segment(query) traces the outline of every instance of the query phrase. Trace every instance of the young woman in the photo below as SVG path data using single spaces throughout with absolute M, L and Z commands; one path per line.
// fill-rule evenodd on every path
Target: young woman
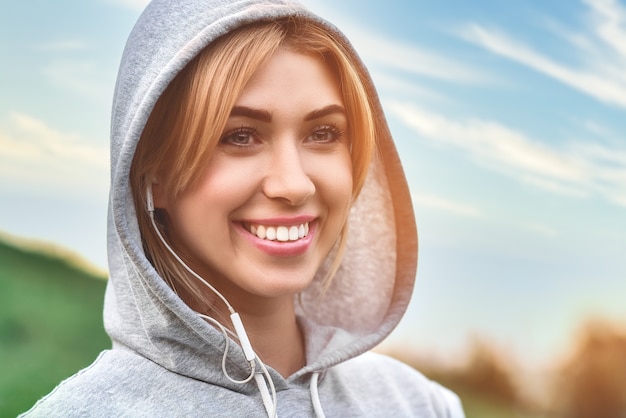
M 112 119 L 112 181 L 109 218 L 109 280 L 105 303 L 105 326 L 114 344 L 89 367 L 69 379 L 31 409 L 27 416 L 282 416 L 384 416 L 463 417 L 458 397 L 404 364 L 369 351 L 389 334 L 403 315 L 411 295 L 416 269 L 416 233 L 407 185 L 376 94 L 366 70 L 340 31 L 292 1 L 154 1 L 148 6 L 130 36 L 119 73 Z

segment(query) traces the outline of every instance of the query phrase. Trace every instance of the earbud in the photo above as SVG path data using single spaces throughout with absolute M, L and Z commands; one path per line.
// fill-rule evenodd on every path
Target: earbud
M 154 212 L 154 205 L 152 191 L 152 183 L 149 183 L 146 189 L 146 199 L 147 211 L 151 213 Z

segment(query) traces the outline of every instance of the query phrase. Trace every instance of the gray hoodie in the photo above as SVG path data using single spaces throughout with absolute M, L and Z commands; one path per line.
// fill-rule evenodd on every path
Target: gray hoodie
M 353 52 L 351 45 L 336 28 L 290 0 L 155 0 L 147 7 L 131 33 L 121 61 L 113 106 L 111 134 L 111 187 L 108 224 L 109 280 L 105 298 L 104 325 L 112 340 L 112 348 L 103 352 L 92 365 L 67 379 L 23 416 L 37 417 L 267 417 L 260 386 L 253 381 L 242 384 L 226 379 L 221 366 L 226 337 L 194 313 L 162 280 L 144 255 L 129 182 L 129 173 L 134 151 L 150 112 L 167 85 L 189 61 L 216 38 L 246 23 L 295 15 L 320 22 Z M 331 417 L 463 417 L 458 397 L 405 364 L 370 351 L 392 331 L 405 312 L 414 285 L 417 259 L 417 236 L 408 187 L 376 93 L 364 66 L 360 68 L 377 112 L 376 119 L 382 135 L 364 187 L 349 216 L 349 237 L 343 262 L 324 297 L 319 296 L 324 270 L 298 299 L 298 317 L 305 339 L 307 365 L 287 378 L 268 368 L 276 391 L 278 417 L 326 416 Z M 226 367 L 233 376 L 247 376 L 249 367 L 236 341 L 230 341 Z

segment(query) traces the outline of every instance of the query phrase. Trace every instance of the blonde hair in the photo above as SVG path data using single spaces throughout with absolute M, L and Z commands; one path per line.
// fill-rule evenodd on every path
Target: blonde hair
M 145 205 L 146 188 L 158 174 L 168 173 L 158 178 L 160 188 L 167 195 L 175 197 L 197 185 L 199 173 L 210 159 L 237 99 L 254 73 L 281 47 L 300 53 L 319 56 L 337 75 L 347 114 L 353 176 L 353 201 L 357 197 L 364 182 L 375 145 L 375 127 L 372 108 L 361 75 L 351 54 L 324 28 L 313 22 L 291 18 L 284 20 L 251 24 L 240 28 L 218 39 L 206 48 L 177 75 L 157 101 L 140 138 L 131 168 L 130 179 L 144 250 L 155 268 L 167 283 L 189 304 L 197 309 L 207 309 L 202 286 L 182 268 L 160 241 L 152 227 Z M 347 236 L 347 221 L 338 238 L 336 256 L 323 283 L 328 284 L 339 267 Z M 167 223 L 163 213 L 157 209 L 155 214 L 160 228 L 167 239 Z M 185 249 L 177 248 L 180 256 L 185 259 Z

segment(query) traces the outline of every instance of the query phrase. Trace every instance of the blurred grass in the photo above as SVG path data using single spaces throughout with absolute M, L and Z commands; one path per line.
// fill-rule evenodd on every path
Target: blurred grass
M 530 417 L 530 415 L 524 415 L 515 410 L 515 408 L 508 404 L 491 399 L 487 396 L 483 396 L 461 389 L 449 387 L 454 390 L 461 399 L 466 417 L 467 418 L 513 418 Z
M 482 387 L 478 388 L 470 384 L 459 379 L 454 372 L 447 371 L 434 371 L 417 365 L 413 365 L 427 376 L 451 390 L 458 395 L 462 403 L 466 418 L 545 418 L 545 415 L 533 412 L 515 402 L 508 400 L 502 399 L 490 392 L 488 388 Z
M 516 404 L 499 399 L 495 399 L 492 395 L 479 391 L 474 388 L 469 388 L 465 385 L 461 385 L 440 375 L 435 377 L 437 381 L 453 391 L 460 397 L 466 417 L 467 418 L 547 418 L 547 415 L 539 412 L 532 411 L 527 408 L 523 408 Z
M 0 417 L 13 417 L 29 408 L 41 397 L 49 392 L 62 380 L 92 362 L 101 350 L 110 347 L 110 341 L 103 328 L 102 321 L 103 296 L 106 283 L 103 276 L 85 269 L 69 258 L 60 256 L 54 251 L 43 252 L 39 249 L 32 249 L 0 240 Z

